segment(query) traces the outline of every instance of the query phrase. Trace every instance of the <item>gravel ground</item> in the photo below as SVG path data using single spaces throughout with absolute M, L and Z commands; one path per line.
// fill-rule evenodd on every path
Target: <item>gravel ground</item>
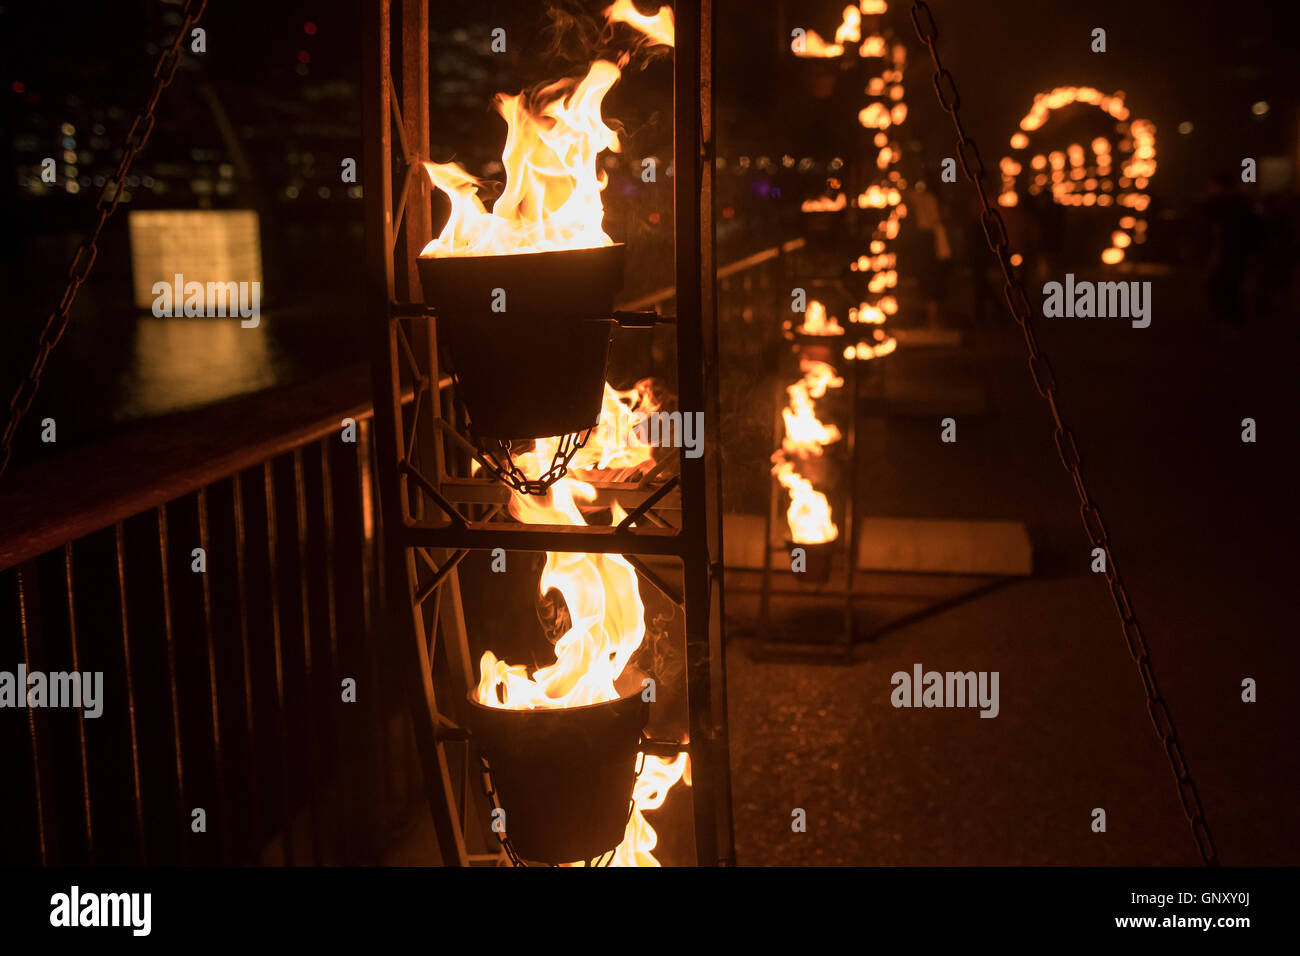
M 957 444 L 940 445 L 938 420 L 885 418 L 863 428 L 871 515 L 1022 519 L 1035 548 L 1036 574 L 862 645 L 851 664 L 756 660 L 752 641 L 733 639 L 728 668 L 735 823 L 739 862 L 748 865 L 1195 864 L 1199 859 L 1101 577 L 1093 574 L 1073 490 L 1053 451 L 1050 421 L 1025 368 L 1022 343 L 1007 328 L 969 330 L 962 349 L 898 352 L 890 373 L 934 383 L 980 384 L 989 398 L 988 414 L 959 418 Z M 1295 352 L 1294 325 L 1265 321 L 1229 338 L 1198 317 L 1200 291 L 1171 276 L 1157 282 L 1155 322 L 1145 331 L 1107 320 L 1041 321 L 1040 341 L 1051 356 L 1086 465 L 1092 496 L 1100 503 L 1224 862 L 1239 864 L 1296 864 L 1299 829 L 1293 796 L 1300 772 L 1294 744 L 1296 650 L 1294 441 L 1295 378 L 1284 365 Z M 920 662 L 926 669 L 999 671 L 1001 715 L 986 720 L 970 709 L 894 709 L 889 676 Z M 1259 421 L 1259 443 L 1242 444 L 1240 421 L 1247 415 Z M 1259 703 L 1241 702 L 1241 681 L 1259 680 Z M 1106 809 L 1107 832 L 1092 832 L 1092 809 Z M 794 808 L 807 812 L 807 833 L 791 832 Z

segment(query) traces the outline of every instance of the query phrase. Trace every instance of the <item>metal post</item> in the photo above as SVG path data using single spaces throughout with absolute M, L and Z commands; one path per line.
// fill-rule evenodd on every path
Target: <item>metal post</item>
M 717 465 L 716 406 L 705 397 L 717 388 L 712 205 L 713 151 L 712 130 L 712 0 L 677 6 L 674 88 L 674 146 L 675 258 L 677 293 L 677 350 L 679 406 L 686 412 L 703 411 L 715 437 L 706 443 L 706 454 L 694 459 L 682 457 L 682 554 L 684 569 L 688 703 L 692 753 L 696 850 L 702 866 L 729 862 L 731 848 L 726 766 L 728 759 L 723 723 L 716 718 L 723 672 L 721 625 L 711 614 L 715 585 L 720 593 L 721 542 L 720 514 L 716 526 L 710 524 L 710 477 Z
M 382 625 L 381 633 L 388 635 L 391 651 L 385 659 L 412 683 L 410 693 L 413 727 L 425 777 L 426 791 L 443 860 L 450 865 L 467 865 L 468 856 L 454 810 L 455 802 L 446 760 L 434 731 L 436 721 L 421 609 L 410 605 L 409 576 L 413 572 L 412 556 L 405 552 L 401 530 L 405 523 L 404 485 L 397 466 L 404 453 L 400 435 L 401 395 L 396 336 L 390 309 L 394 287 L 392 189 L 392 129 L 390 117 L 391 36 L 389 0 L 376 0 L 367 6 L 363 34 L 363 114 L 365 166 L 370 187 L 366 192 L 366 317 L 375 341 L 372 347 L 375 439 L 382 492 L 380 496 L 387 558 L 383 583 L 395 612 Z
M 400 92 L 391 81 L 391 0 L 371 0 L 366 9 L 363 101 L 366 138 L 367 315 L 373 337 L 374 424 L 384 531 L 384 585 L 393 613 L 385 628 L 392 649 L 391 664 L 410 677 L 411 709 L 431 809 L 444 861 L 453 865 L 497 859 L 494 855 L 467 851 L 466 816 L 484 816 L 461 803 L 451 783 L 444 734 L 472 686 L 473 663 L 470 659 L 456 572 L 421 583 L 417 548 L 444 552 L 442 568 L 451 551 L 491 549 L 673 555 L 684 562 L 687 680 L 697 858 L 703 864 L 733 863 L 723 661 L 721 480 L 713 249 L 711 100 L 712 3 L 678 9 L 675 79 L 674 173 L 675 177 L 678 388 L 681 409 L 705 413 L 705 456 L 681 461 L 681 530 L 640 522 L 632 528 L 550 526 L 491 521 L 503 502 L 483 516 L 446 523 L 437 508 L 407 514 L 407 484 L 436 503 L 445 500 L 444 434 L 432 430 L 432 450 L 423 430 L 405 443 L 399 356 L 413 362 L 415 392 L 431 400 L 432 414 L 420 423 L 454 433 L 440 400 L 441 384 L 431 322 L 421 315 L 414 321 L 428 324 L 428 339 L 412 342 L 414 357 L 401 355 L 394 305 L 395 275 L 403 278 L 408 302 L 417 298 L 413 260 L 428 237 L 427 183 L 419 176 L 401 176 L 404 202 L 394 216 L 393 119 L 401 125 L 405 173 L 427 148 L 427 0 L 402 0 Z M 663 499 L 671 488 L 630 484 L 620 490 L 631 514 Z M 440 624 L 443 653 L 434 658 L 425 634 L 429 616 L 420 605 L 436 586 L 432 627 Z M 433 665 L 452 690 L 444 709 L 435 700 Z M 398 218 L 406 229 L 400 269 L 392 257 Z M 433 453 L 432 470 L 417 452 Z

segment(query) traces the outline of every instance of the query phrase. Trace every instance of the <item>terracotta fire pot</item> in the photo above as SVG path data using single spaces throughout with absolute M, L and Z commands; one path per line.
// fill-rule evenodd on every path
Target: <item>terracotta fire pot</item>
M 810 544 L 806 543 L 798 543 L 787 540 L 786 545 L 787 554 L 794 548 L 804 548 L 806 555 L 806 571 L 793 575 L 797 582 L 811 584 L 824 584 L 830 579 L 833 559 L 838 539 L 827 542 Z
M 649 719 L 649 703 L 642 699 L 644 673 L 628 666 L 616 681 L 617 701 L 563 709 L 507 710 L 480 705 L 471 691 L 470 730 L 480 752 L 489 764 L 492 782 L 505 815 L 505 832 L 520 857 L 534 862 L 561 863 L 595 859 L 616 847 L 623 839 L 631 805 L 641 731 Z
M 437 311 L 439 340 L 446 345 L 459 394 L 469 416 L 471 429 L 480 437 L 504 440 L 534 439 L 579 431 L 597 424 L 602 403 L 608 352 L 615 324 L 612 318 L 614 296 L 622 286 L 624 247 L 618 244 L 596 248 L 498 256 L 420 257 L 418 265 L 425 301 Z

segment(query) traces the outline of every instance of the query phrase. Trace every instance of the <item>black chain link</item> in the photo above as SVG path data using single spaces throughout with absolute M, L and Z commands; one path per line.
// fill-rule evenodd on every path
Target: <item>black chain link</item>
M 79 290 L 88 277 L 98 254 L 97 244 L 106 221 L 115 212 L 123 194 L 126 179 L 133 160 L 146 144 L 155 124 L 155 110 L 163 90 L 171 84 L 181 59 L 181 46 L 201 17 L 207 0 L 188 0 L 184 9 L 184 17 L 171 44 L 162 51 L 153 72 L 153 85 L 147 104 L 136 116 L 124 141 L 123 154 L 112 180 L 107 183 L 96 202 L 97 218 L 89 236 L 79 247 L 68 269 L 66 285 L 57 305 L 48 317 L 38 338 L 36 354 L 29 371 L 10 400 L 8 420 L 0 437 L 0 477 L 4 474 L 12 454 L 12 446 L 20 422 L 29 409 L 39 389 L 41 376 L 50 355 L 59 342 L 67 327 L 70 309 Z
M 491 776 L 490 768 L 486 760 L 480 757 L 483 790 L 492 811 L 500 810 L 501 808 Z M 512 866 L 518 868 L 527 867 L 527 862 L 521 858 L 515 849 L 512 842 L 504 830 L 497 830 L 493 827 L 497 837 Z
M 1217 852 L 1167 704 L 1163 701 L 1150 661 L 1150 653 L 1110 547 L 1108 530 L 1097 506 L 1091 499 L 1080 467 L 1081 461 L 1074 434 L 1065 423 L 1060 412 L 1056 378 L 1033 333 L 1028 301 L 1012 263 L 1004 220 L 985 189 L 983 164 L 975 142 L 967 135 L 959 114 L 960 99 L 953 76 L 943 65 L 937 47 L 938 29 L 929 5 L 923 0 L 913 0 L 911 17 L 919 37 L 928 48 L 934 68 L 932 81 L 941 106 L 951 117 L 957 134 L 958 158 L 964 174 L 973 182 L 983 207 L 980 220 L 990 248 L 996 256 L 1004 278 L 1004 296 L 1012 316 L 1024 334 L 1030 370 L 1037 391 L 1046 400 L 1055 426 L 1054 439 L 1060 460 L 1073 481 L 1080 503 L 1080 515 L 1092 547 L 1102 549 L 1106 563 L 1106 577 L 1130 656 L 1136 664 L 1146 697 L 1149 716 L 1164 748 L 1179 791 L 1179 797 L 1204 865 L 1219 866 Z

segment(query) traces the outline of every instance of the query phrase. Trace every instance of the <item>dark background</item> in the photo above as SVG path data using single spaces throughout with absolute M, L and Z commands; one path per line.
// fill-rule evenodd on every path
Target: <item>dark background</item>
M 1047 326 L 1041 337 L 1055 362 L 1156 657 L 1227 862 L 1296 862 L 1294 702 L 1287 676 L 1295 671 L 1294 291 L 1232 339 L 1210 322 L 1203 281 L 1211 258 L 1202 209 L 1211 176 L 1239 170 L 1242 156 L 1290 158 L 1293 199 L 1300 121 L 1290 4 L 974 2 L 936 1 L 941 49 L 962 93 L 963 117 L 991 167 L 1037 92 L 1068 84 L 1126 91 L 1129 108 L 1156 123 L 1159 170 L 1152 181 L 1152 243 L 1134 260 L 1161 267 L 1154 328 L 1142 333 L 1121 323 Z M 868 491 L 874 515 L 1024 519 L 1035 545 L 1036 577 L 871 644 L 854 669 L 760 664 L 738 648 L 730 669 L 737 820 L 742 863 L 1188 863 L 1196 858 L 1101 580 L 1089 574 L 1074 502 L 1010 323 L 971 328 L 961 272 L 942 314 L 970 337 L 955 357 L 897 356 L 899 371 L 930 385 L 975 380 L 988 390 L 993 414 L 962 424 L 958 447 L 936 453 L 932 420 L 875 422 Z M 212 3 L 204 19 L 208 53 L 185 58 L 134 174 L 140 181 L 105 233 L 99 258 L 20 435 L 15 468 L 157 417 L 335 373 L 363 354 L 361 199 L 338 183 L 339 159 L 360 156 L 359 31 L 353 3 Z M 0 396 L 11 393 L 93 212 L 96 176 L 108 176 L 178 5 L 136 0 L 107 6 L 4 3 L 0 15 Z M 788 43 L 795 25 L 832 35 L 842 3 L 726 2 L 716 5 L 719 263 L 801 233 L 798 200 L 820 192 L 829 162 L 854 144 L 840 102 L 810 103 Z M 132 308 L 125 211 L 131 208 L 257 208 L 261 218 L 267 308 L 254 347 L 217 360 L 218 327 L 186 319 L 149 321 Z M 456 159 L 489 179 L 505 132 L 490 99 L 568 67 L 545 59 L 541 4 L 490 2 L 433 5 L 430 43 L 434 160 Z M 610 162 L 606 228 L 630 250 L 629 296 L 671 284 L 671 183 L 641 184 L 640 157 L 670 155 L 671 74 L 664 60 L 627 75 L 606 102 L 628 131 L 624 153 Z M 791 276 L 768 275 L 721 289 L 728 436 L 728 506 L 747 512 L 764 507 L 771 347 Z M 1001 669 L 1003 718 L 981 722 L 968 712 L 895 712 L 886 705 L 889 674 L 918 660 L 928 666 Z M 904 16 L 896 29 L 909 44 L 907 172 L 933 180 L 939 160 L 955 154 L 951 125 L 935 103 L 927 63 Z M 40 158 L 62 147 L 62 123 L 74 125 L 80 191 L 40 193 L 29 184 Z M 1062 269 L 1091 269 L 1105 223 L 1081 214 L 1068 225 L 1089 258 L 1058 263 Z M 940 199 L 954 231 L 968 212 L 969 185 L 956 183 Z M 1110 807 L 1113 839 L 1098 840 L 1085 828 L 1090 807 Z M 788 832 L 789 807 L 807 807 L 816 827 L 802 841 Z M 1260 445 L 1241 445 L 1238 422 L 1247 414 L 1262 422 Z M 1246 708 L 1237 690 L 1245 674 L 1261 679 L 1260 704 Z M 905 273 L 910 301 L 901 324 L 916 323 L 923 288 Z M 512 40 L 505 56 L 487 52 L 488 31 L 502 25 Z M 38 442 L 40 419 L 58 418 L 58 448 Z M 1090 53 L 1090 31 L 1107 29 L 1108 53 Z M 518 603 L 526 612 L 530 585 L 520 573 Z M 643 374 L 632 353 L 619 373 Z

